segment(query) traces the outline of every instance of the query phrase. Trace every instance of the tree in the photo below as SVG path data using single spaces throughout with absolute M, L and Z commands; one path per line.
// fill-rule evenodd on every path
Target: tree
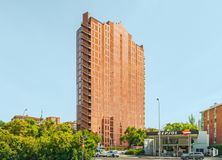
M 0 122 L 0 127 L 3 127 L 5 123 L 5 121 L 4 123 L 1 119 Z
M 36 121 L 29 119 L 25 120 L 14 120 L 5 124 L 2 128 L 0 126 L 0 159 L 6 160 L 10 159 L 23 160 L 62 160 L 60 159 L 69 160 L 78 160 L 82 158 L 82 151 L 84 151 L 84 160 L 90 160 L 94 154 L 98 143 L 101 141 L 100 137 L 93 133 L 87 130 L 74 133 L 71 125 L 67 124 L 60 124 L 58 125 L 50 121 L 44 121 L 39 124 L 36 123 Z M 82 137 L 85 137 L 85 145 L 86 146 L 82 147 Z
M 154 128 L 149 128 L 148 127 L 147 132 L 158 132 L 158 129 Z
M 144 141 L 144 140 L 147 136 L 147 131 L 143 129 L 137 129 L 134 127 L 128 127 L 124 133 L 125 134 L 121 137 L 121 141 L 126 142 L 128 143 L 128 147 L 131 147 L 133 145 L 137 145 L 135 146 L 142 145 L 143 145 Z
M 194 124 L 186 123 L 167 123 L 164 128 L 165 131 L 182 131 L 186 129 L 193 130 L 198 130 L 198 126 Z
M 14 120 L 5 124 L 2 128 L 9 131 L 9 133 L 10 133 L 17 136 L 31 136 L 35 137 L 38 136 L 39 127 L 38 126 L 35 120 L 31 119 L 27 119 L 25 120 Z
M 93 133 L 88 131 L 89 130 L 82 130 L 84 131 L 79 131 L 74 135 L 73 148 L 80 148 L 80 150 L 75 150 L 72 152 L 78 156 L 77 159 L 82 159 L 82 152 L 84 152 L 84 159 L 86 160 L 90 160 L 90 159 L 95 153 L 95 149 L 96 149 L 98 144 L 101 140 L 101 137 L 100 137 Z M 84 147 L 83 145 L 84 142 Z
M 14 154 L 14 153 L 11 149 L 9 145 L 5 142 L 0 141 L 0 158 L 1 160 L 5 160 L 12 159 L 12 158 Z
M 195 118 L 193 114 L 191 114 L 188 118 L 190 124 L 194 125 L 195 123 L 196 125 L 196 122 Z

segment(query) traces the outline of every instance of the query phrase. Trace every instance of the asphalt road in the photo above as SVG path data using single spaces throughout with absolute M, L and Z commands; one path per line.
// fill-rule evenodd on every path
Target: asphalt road
M 163 158 L 159 159 L 158 157 L 124 157 L 114 158 L 102 157 L 98 157 L 100 158 L 95 158 L 92 160 L 134 160 L 132 159 L 137 160 L 135 159 L 142 160 L 154 159 L 159 160 L 182 160 L 179 158 L 174 158 L 176 157 L 170 158 L 171 157 Z M 204 160 L 222 160 L 222 158 L 217 158 L 205 157 Z

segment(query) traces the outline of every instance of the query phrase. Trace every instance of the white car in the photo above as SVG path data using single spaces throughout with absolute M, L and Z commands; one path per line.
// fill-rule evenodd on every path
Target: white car
M 98 151 L 97 153 L 96 151 L 95 157 L 107 157 L 107 152 L 105 151 Z
M 107 157 L 119 157 L 119 153 L 115 150 L 111 150 L 107 152 Z

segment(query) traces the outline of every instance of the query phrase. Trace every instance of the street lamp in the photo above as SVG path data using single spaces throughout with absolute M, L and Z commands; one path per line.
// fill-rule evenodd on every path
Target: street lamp
M 82 136 L 82 160 L 84 160 L 84 146 L 85 148 L 84 144 L 85 146 L 84 141 L 87 137 L 88 136 L 86 136 Z
M 110 151 L 112 147 L 112 138 L 110 136 L 110 142 L 109 147 L 110 145 Z
M 160 124 L 160 102 L 159 98 L 156 99 L 158 103 L 158 115 L 159 129 L 159 134 L 158 132 L 159 138 L 159 158 L 161 155 L 161 137 Z

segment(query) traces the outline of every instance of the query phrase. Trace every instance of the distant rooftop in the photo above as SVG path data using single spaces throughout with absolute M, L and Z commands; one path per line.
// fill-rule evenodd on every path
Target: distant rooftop
M 215 104 L 200 112 L 201 113 L 202 113 L 211 109 L 218 108 L 216 107 L 221 107 L 222 105 L 222 103 L 213 103 Z

